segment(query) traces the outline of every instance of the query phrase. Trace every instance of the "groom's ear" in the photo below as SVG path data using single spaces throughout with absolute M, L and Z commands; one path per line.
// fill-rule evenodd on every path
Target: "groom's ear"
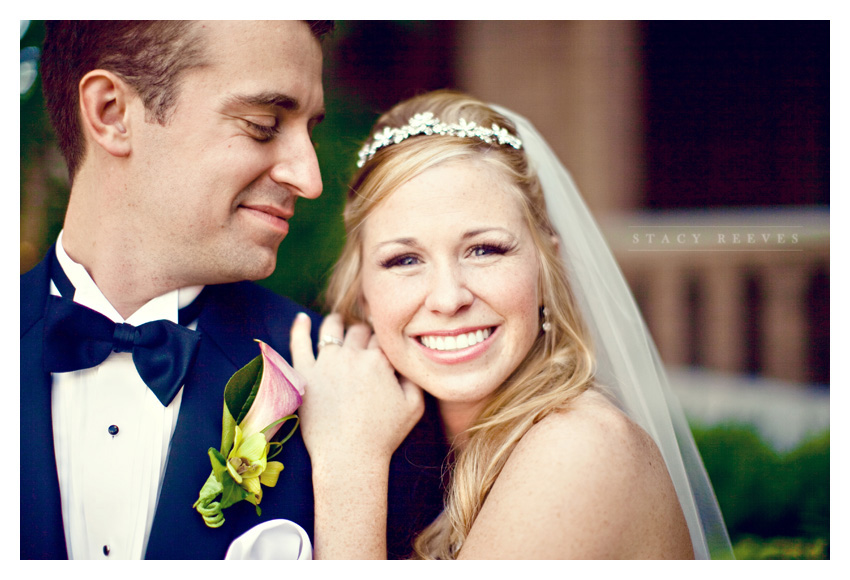
M 129 106 L 130 100 L 137 97 L 135 91 L 117 75 L 107 70 L 97 69 L 88 72 L 80 81 L 79 90 L 81 124 L 87 140 L 91 140 L 93 145 L 99 146 L 111 155 L 118 157 L 127 157 L 131 151 L 130 134 L 130 116 Z

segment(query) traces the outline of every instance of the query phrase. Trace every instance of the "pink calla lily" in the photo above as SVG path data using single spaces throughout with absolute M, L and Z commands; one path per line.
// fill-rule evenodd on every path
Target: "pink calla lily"
M 294 413 L 301 404 L 307 381 L 285 361 L 281 355 L 262 341 L 258 341 L 263 359 L 263 367 L 260 385 L 255 399 L 240 425 L 241 430 L 246 438 L 261 431 L 278 420 Z M 280 428 L 281 423 L 265 431 L 266 441 L 270 441 Z

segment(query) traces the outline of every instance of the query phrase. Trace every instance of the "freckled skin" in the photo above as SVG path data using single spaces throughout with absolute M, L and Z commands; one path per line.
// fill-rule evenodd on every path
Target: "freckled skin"
M 690 559 L 694 557 L 689 532 L 673 486 L 657 447 L 647 434 L 601 395 L 591 390 L 579 396 L 568 411 L 551 414 L 533 426 L 517 445 L 493 487 L 459 556 L 466 559 Z
M 516 197 L 504 188 L 502 175 L 480 162 L 451 162 L 429 169 L 395 190 L 364 223 L 362 284 L 365 303 L 379 341 L 390 362 L 402 374 L 440 400 L 441 409 L 453 416 L 467 417 L 476 411 L 524 358 L 538 334 L 539 291 L 537 285 L 539 268 L 536 251 Z M 425 356 L 417 335 L 483 327 L 496 329 L 484 352 L 471 360 L 459 363 L 436 361 Z M 389 266 L 386 261 L 398 260 Z

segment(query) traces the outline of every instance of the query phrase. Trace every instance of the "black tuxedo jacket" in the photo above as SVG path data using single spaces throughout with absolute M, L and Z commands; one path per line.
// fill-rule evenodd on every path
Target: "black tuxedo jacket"
M 243 532 L 267 519 L 284 518 L 298 523 L 313 537 L 313 502 L 310 461 L 298 430 L 276 458 L 285 465 L 275 488 L 265 490 L 261 504 L 262 516 L 258 518 L 252 505 L 243 501 L 223 511 L 226 522 L 218 529 L 208 529 L 192 506 L 211 470 L 207 450 L 220 444 L 224 385 L 234 372 L 260 354 L 255 338 L 266 342 L 289 361 L 289 330 L 294 316 L 304 309 L 288 299 L 248 282 L 206 287 L 204 307 L 197 325 L 202 337 L 196 360 L 186 379 L 178 421 L 171 443 L 166 471 L 145 557 L 149 559 L 222 559 L 230 543 Z M 51 407 L 51 376 L 43 370 L 43 320 L 49 289 L 51 253 L 39 265 L 21 277 L 21 392 L 20 547 L 22 559 L 67 559 L 53 442 Z M 439 469 L 447 450 L 433 401 L 429 401 L 427 414 L 395 454 L 391 465 L 388 530 L 388 544 L 391 558 L 407 556 L 413 536 L 438 515 L 443 504 Z M 319 317 L 309 312 L 313 319 L 313 340 L 316 345 Z

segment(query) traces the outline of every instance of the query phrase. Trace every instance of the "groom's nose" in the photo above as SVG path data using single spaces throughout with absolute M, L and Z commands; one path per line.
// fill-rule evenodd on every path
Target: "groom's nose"
M 309 199 L 314 199 L 320 196 L 323 188 L 321 175 L 314 145 L 309 134 L 306 129 L 295 133 L 290 133 L 283 137 L 275 144 L 274 163 L 270 171 L 270 176 L 275 182 L 288 188 L 294 194 Z

